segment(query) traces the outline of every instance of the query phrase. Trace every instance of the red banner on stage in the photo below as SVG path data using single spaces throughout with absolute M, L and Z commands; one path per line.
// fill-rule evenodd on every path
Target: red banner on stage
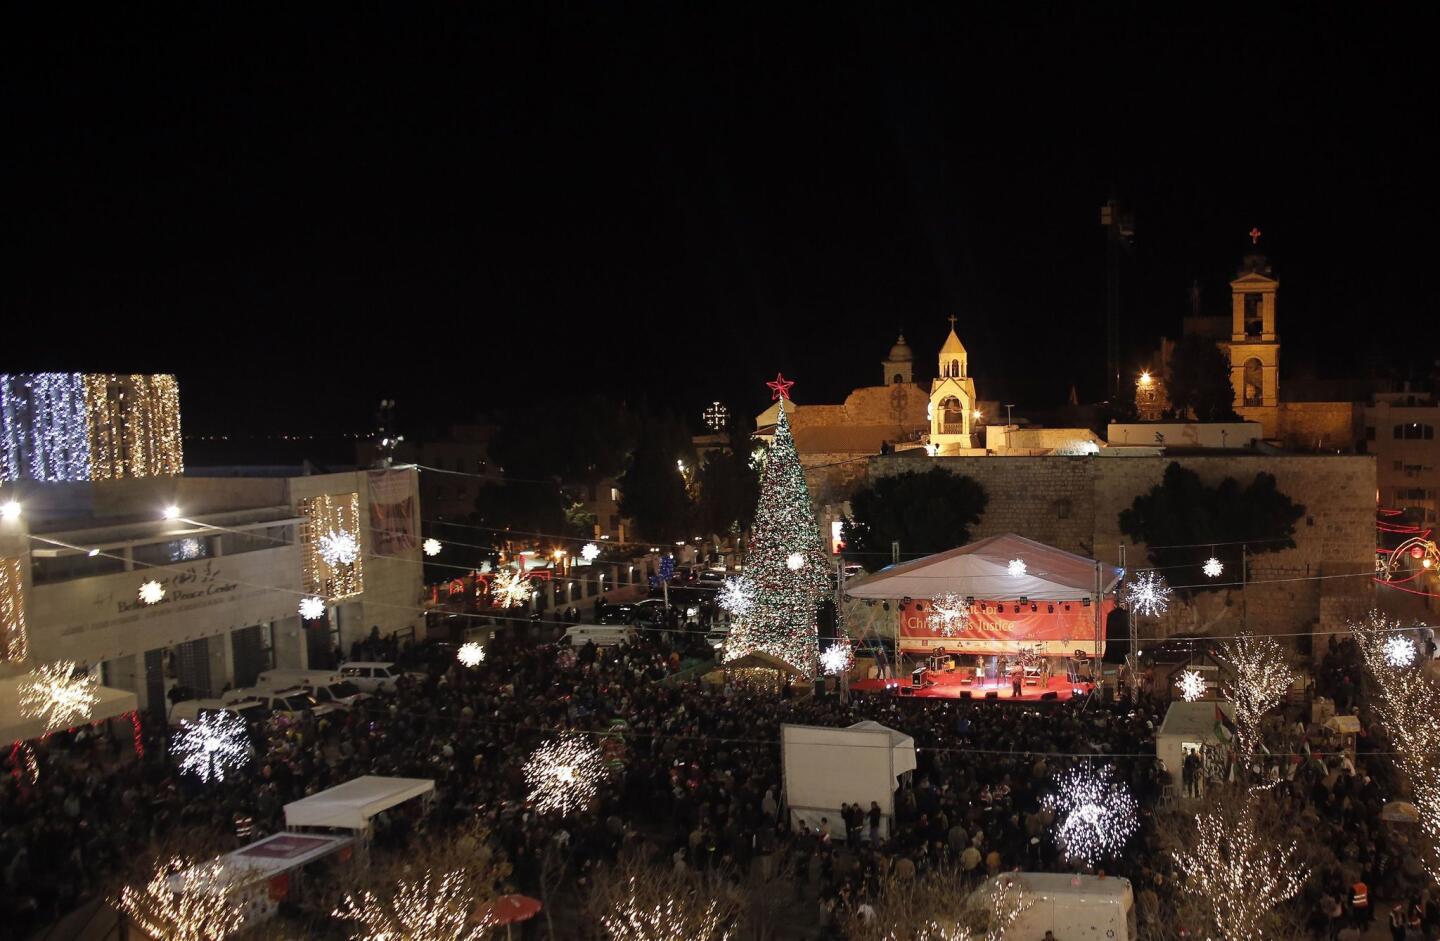
M 901 604 L 899 615 L 901 649 L 910 652 L 931 652 L 939 648 L 956 653 L 1013 653 L 1024 647 L 1034 648 L 1042 655 L 1067 656 L 1080 649 L 1095 656 L 1096 607 L 1075 602 L 1037 603 L 1033 612 L 1030 604 L 977 602 L 970 607 L 968 622 L 948 636 L 939 628 L 930 626 L 931 602 L 922 600 Z M 1107 598 L 1100 607 L 1099 619 L 1102 641 L 1099 653 L 1103 653 L 1103 626 L 1115 603 Z

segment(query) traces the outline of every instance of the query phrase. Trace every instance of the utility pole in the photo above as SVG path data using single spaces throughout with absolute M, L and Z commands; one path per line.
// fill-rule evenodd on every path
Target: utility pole
M 1248 630 L 1248 549 L 1247 544 L 1242 544 L 1241 574 L 1242 578 L 1242 632 Z
M 852 651 L 852 664 L 854 647 L 851 643 L 845 624 L 843 603 L 844 595 L 844 581 L 845 577 L 843 555 L 836 554 L 836 587 L 834 601 L 835 610 L 834 621 L 837 644 L 842 640 Z M 849 701 L 849 667 L 841 671 L 838 678 L 840 703 L 847 705 Z

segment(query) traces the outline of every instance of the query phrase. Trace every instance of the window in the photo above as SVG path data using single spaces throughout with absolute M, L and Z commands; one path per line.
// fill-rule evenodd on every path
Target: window
M 1256 358 L 1251 358 L 1245 362 L 1243 369 L 1243 406 L 1259 406 L 1263 404 L 1263 368 L 1261 362 Z
M 959 378 L 962 376 L 959 359 L 955 359 L 950 362 L 948 375 L 952 377 Z
M 612 502 L 619 503 L 620 495 L 617 487 L 610 487 L 610 499 Z
M 1393 426 L 1392 432 L 1394 439 L 1411 440 L 1434 440 L 1434 427 L 1428 424 L 1412 423 L 1414 422 Z
M 1244 299 L 1244 332 L 1247 337 L 1259 337 L 1263 331 L 1263 296 L 1258 293 L 1247 293 Z
M 1365 431 L 1365 440 L 1370 441 L 1376 440 L 1376 428 L 1373 426 L 1366 426 Z
M 893 375 L 892 382 L 893 384 L 898 385 L 902 384 L 903 378 L 901 374 L 898 373 Z

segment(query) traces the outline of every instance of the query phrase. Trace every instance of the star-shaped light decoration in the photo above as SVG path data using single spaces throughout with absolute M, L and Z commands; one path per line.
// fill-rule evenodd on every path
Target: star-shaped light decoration
M 970 604 L 961 596 L 948 592 L 936 596 L 932 599 L 930 611 L 927 616 L 927 627 L 945 636 L 954 636 L 965 628 L 970 619 Z
M 1016 558 L 1009 561 L 1008 566 L 1008 573 L 1012 576 L 1024 576 L 1027 572 L 1027 566 L 1023 559 Z
M 353 563 L 358 558 L 359 552 L 358 543 L 354 535 L 343 531 L 330 531 L 319 538 L 319 551 L 326 564 L 332 568 Z
M 502 607 L 517 607 L 529 601 L 535 591 L 529 580 L 508 569 L 498 572 L 491 585 L 492 598 Z
M 792 381 L 784 379 L 783 374 L 777 373 L 776 380 L 765 383 L 772 391 L 772 400 L 786 399 L 790 399 L 789 389 L 796 383 Z
M 1083 767 L 1069 769 L 1057 778 L 1055 791 L 1045 797 L 1042 806 L 1056 813 L 1056 841 L 1070 860 L 1092 866 L 1109 856 L 1118 854 L 1138 827 L 1138 807 L 1125 785 L 1115 780 L 1111 765 L 1095 769 Z
M 164 599 L 166 591 L 159 581 L 152 579 L 142 583 L 138 591 L 138 600 L 147 605 L 157 604 Z
M 47 732 L 72 727 L 88 720 L 98 698 L 96 681 L 88 672 L 77 673 L 74 661 L 59 661 L 38 667 L 19 682 L 18 701 L 21 714 L 27 718 L 40 720 Z
M 573 733 L 560 738 L 546 741 L 536 749 L 524 765 L 524 774 L 530 789 L 530 798 L 540 813 L 553 811 L 563 815 L 589 807 L 596 797 L 599 780 L 604 771 L 603 755 L 589 736 Z
M 181 774 L 194 773 L 203 783 L 223 781 L 227 772 L 242 767 L 249 759 L 246 724 L 243 719 L 233 712 L 222 710 L 201 712 L 195 721 L 183 720 L 172 742 L 172 753 L 179 758 L 178 767 Z
M 485 660 L 486 655 L 484 647 L 474 642 L 468 642 L 461 645 L 457 651 L 457 659 L 462 665 L 473 668 Z
M 1412 641 L 1405 637 L 1398 634 L 1391 634 L 1383 643 L 1383 652 L 1386 663 L 1391 667 L 1400 668 L 1412 665 L 1416 657 L 1416 648 Z
M 789 570 L 793 571 L 797 571 L 804 566 L 805 562 L 804 554 L 797 552 L 791 552 L 786 559 L 786 565 Z
M 432 537 L 425 540 L 422 545 L 422 549 L 426 556 L 433 557 L 438 555 L 442 548 L 441 542 L 437 539 Z
M 753 604 L 753 587 L 747 578 L 741 577 L 727 578 L 720 589 L 717 596 L 717 602 L 722 609 L 738 617 L 742 617 L 750 611 Z
M 1203 676 L 1197 670 L 1187 669 L 1180 674 L 1175 684 L 1180 693 L 1183 700 L 1187 702 L 1196 702 L 1204 695 L 1206 685 Z
M 316 620 L 325 616 L 326 606 L 324 599 L 317 597 L 305 597 L 299 602 L 298 609 L 300 616 L 306 620 Z
M 1134 613 L 1145 616 L 1153 616 L 1164 613 L 1168 607 L 1168 602 L 1171 591 L 1162 576 L 1152 570 L 1147 570 L 1138 573 L 1133 581 L 1127 583 L 1124 589 L 1124 602 Z
M 837 642 L 826 648 L 820 655 L 820 663 L 826 675 L 837 675 L 848 670 L 853 662 L 853 652 L 850 644 L 844 640 L 837 640 Z
M 1222 574 L 1224 569 L 1223 563 L 1217 558 L 1212 556 L 1202 565 L 1202 571 L 1207 577 L 1216 578 Z
M 587 543 L 581 550 L 581 555 L 585 562 L 593 562 L 601 553 L 600 547 L 593 543 Z

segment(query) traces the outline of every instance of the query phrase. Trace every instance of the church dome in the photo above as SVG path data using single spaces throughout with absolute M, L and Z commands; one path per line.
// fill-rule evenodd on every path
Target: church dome
M 912 351 L 906 342 L 902 332 L 890 350 L 888 358 L 888 362 L 911 362 L 913 359 Z

